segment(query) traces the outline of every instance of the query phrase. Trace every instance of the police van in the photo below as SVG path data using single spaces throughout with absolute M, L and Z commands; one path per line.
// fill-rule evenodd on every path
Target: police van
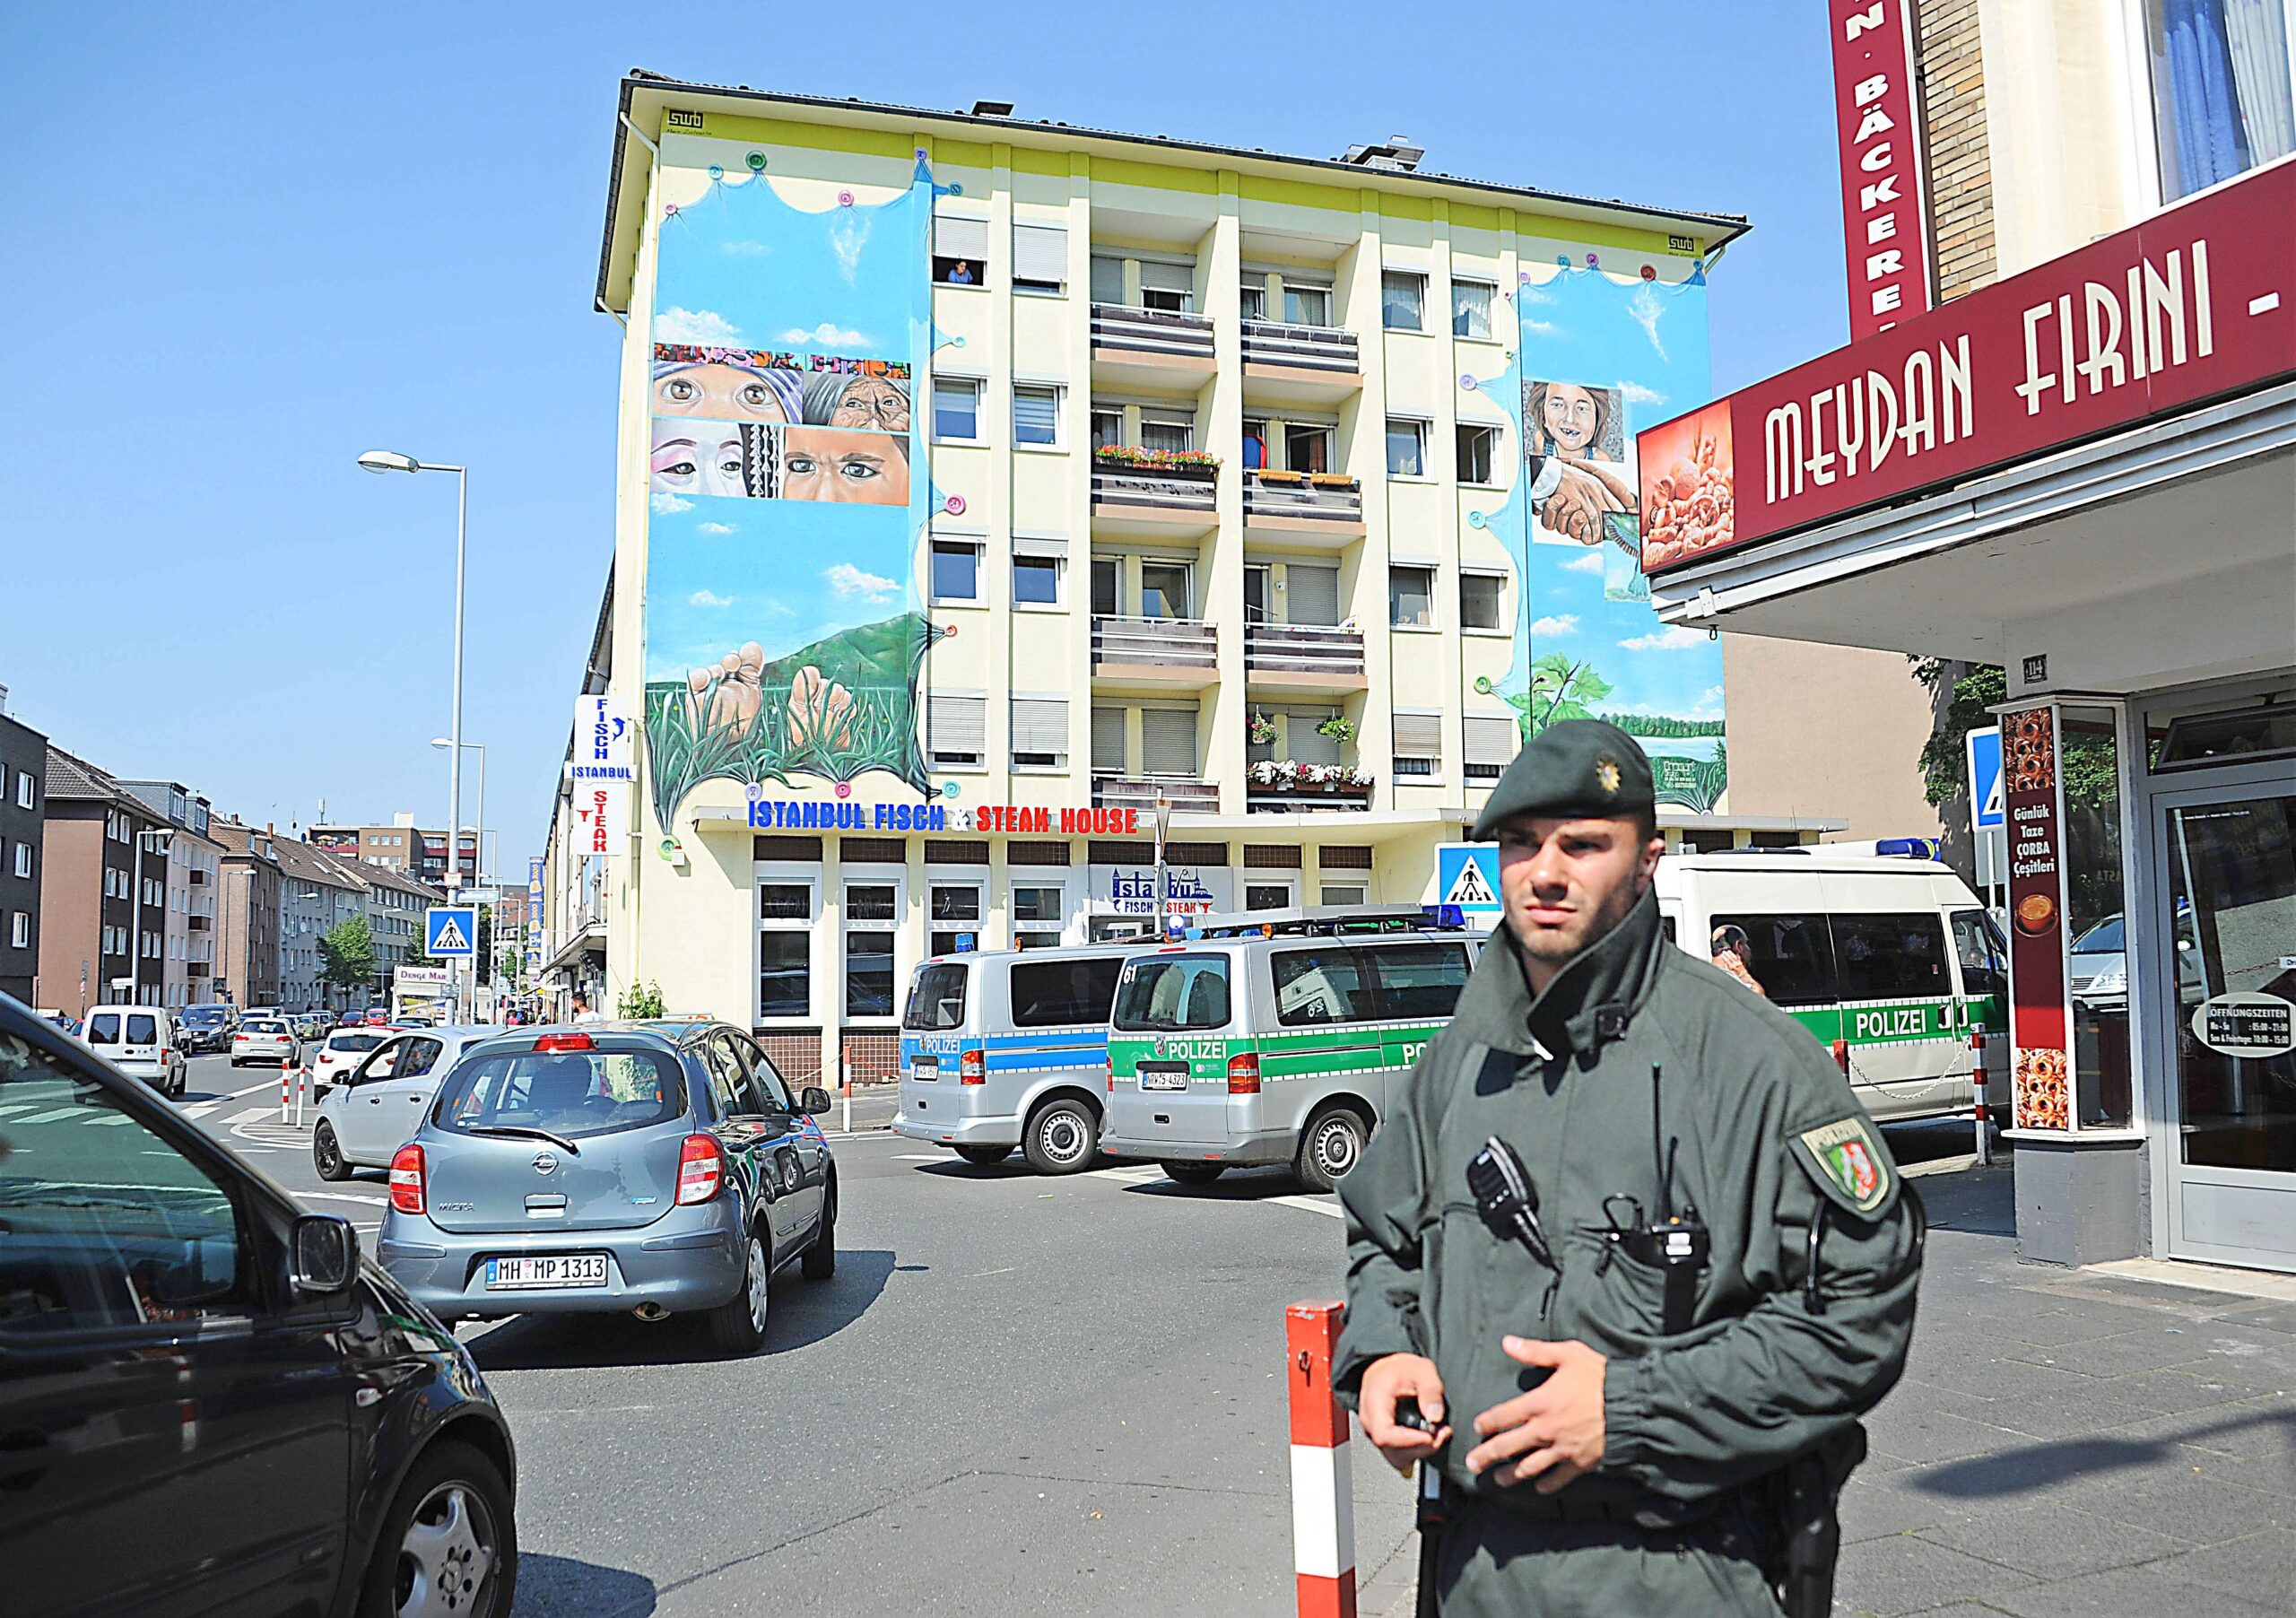
M 1232 1164 L 1289 1164 L 1309 1189 L 1327 1190 L 1348 1171 L 1428 1041 L 1449 1020 L 1482 941 L 1459 929 L 1439 930 L 1422 910 L 1335 906 L 1207 918 L 1197 940 L 1134 953 L 1118 983 L 1109 1035 L 1107 1120 L 1100 1148 L 1113 1157 L 1154 1161 L 1181 1184 L 1208 1184 Z
M 978 1166 L 1002 1162 L 1018 1145 L 1031 1167 L 1044 1173 L 1072 1173 L 1089 1167 L 1100 1147 L 1105 1114 L 1109 1011 L 1123 963 L 1141 945 L 1105 945 L 958 953 L 928 959 L 916 969 L 901 1022 L 900 1106 L 891 1128 L 905 1136 L 952 1149 Z

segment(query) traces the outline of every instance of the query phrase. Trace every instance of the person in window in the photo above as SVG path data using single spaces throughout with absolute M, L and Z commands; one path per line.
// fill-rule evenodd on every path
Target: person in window
M 1767 992 L 1750 970 L 1751 942 L 1744 928 L 1733 924 L 1726 924 L 1714 928 L 1710 940 L 1711 963 L 1758 995 L 1767 998 Z
M 959 260 L 946 276 L 947 283 L 954 285 L 974 285 L 975 278 L 968 261 Z

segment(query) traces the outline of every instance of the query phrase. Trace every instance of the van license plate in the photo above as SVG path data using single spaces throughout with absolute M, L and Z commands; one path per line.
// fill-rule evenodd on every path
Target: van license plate
M 918 1082 L 937 1082 L 938 1071 L 937 1057 L 919 1056 L 912 1059 L 911 1076 Z
M 1143 1092 L 1185 1092 L 1188 1087 L 1188 1068 L 1186 1063 L 1161 1063 L 1143 1062 L 1138 1065 L 1138 1085 Z
M 566 1287 L 604 1287 L 608 1283 L 607 1260 L 605 1254 L 578 1254 L 571 1255 L 506 1257 L 486 1260 L 483 1283 L 488 1290 Z

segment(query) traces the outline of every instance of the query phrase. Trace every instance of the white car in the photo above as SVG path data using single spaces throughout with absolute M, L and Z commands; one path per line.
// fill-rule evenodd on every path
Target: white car
M 336 1083 L 399 1030 L 355 1026 L 335 1029 L 326 1033 L 313 1053 L 312 1075 L 315 1097 L 323 1097 L 330 1085 Z
M 279 1016 L 250 1017 L 243 1021 L 234 1034 L 229 1049 L 233 1068 L 253 1061 L 274 1066 L 301 1066 L 301 1043 L 290 1023 Z
M 470 1048 L 507 1031 L 499 1025 L 484 1024 L 385 1031 L 385 1039 L 318 1097 L 312 1142 L 315 1168 L 321 1179 L 344 1180 L 357 1168 L 387 1168 L 397 1148 L 415 1134 L 441 1081 Z

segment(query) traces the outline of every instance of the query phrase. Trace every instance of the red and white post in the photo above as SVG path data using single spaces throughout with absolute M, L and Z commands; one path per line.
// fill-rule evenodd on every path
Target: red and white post
M 284 1126 L 290 1124 L 290 1110 L 294 1072 L 291 1056 L 283 1057 L 281 1069 L 281 1124 Z
M 1357 1599 L 1352 1498 L 1351 1416 L 1334 1396 L 1331 1385 L 1332 1357 L 1344 1318 L 1344 1303 L 1329 1300 L 1296 1302 L 1285 1311 L 1296 1580 L 1299 1618 L 1355 1618 Z
M 1986 1030 L 1978 1029 L 1971 1035 L 1972 1052 L 1973 1115 L 1976 1161 L 1979 1166 L 1990 1165 L 1990 1155 L 1987 1104 L 1989 1041 Z

